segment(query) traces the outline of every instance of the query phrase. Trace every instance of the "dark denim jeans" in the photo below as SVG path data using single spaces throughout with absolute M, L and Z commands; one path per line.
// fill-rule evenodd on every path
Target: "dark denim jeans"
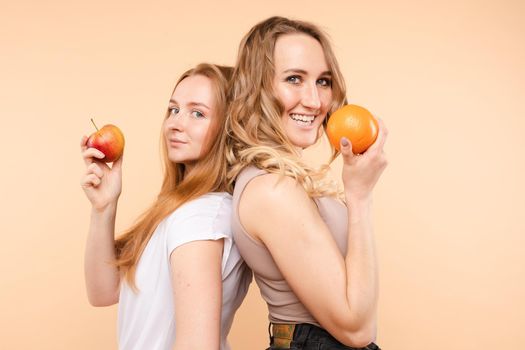
M 338 341 L 325 330 L 316 326 L 309 324 L 296 324 L 292 340 L 289 350 L 381 350 L 376 344 L 372 343 L 363 348 L 355 348 L 344 345 Z M 274 347 L 272 335 L 270 338 L 270 346 L 267 350 L 275 350 L 283 348 Z

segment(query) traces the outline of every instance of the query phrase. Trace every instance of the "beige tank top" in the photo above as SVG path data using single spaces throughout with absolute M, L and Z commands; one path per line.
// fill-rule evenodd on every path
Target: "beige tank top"
M 309 323 L 319 326 L 319 324 L 301 302 L 287 283 L 268 250 L 264 245 L 250 236 L 240 223 L 239 212 L 239 200 L 248 182 L 254 178 L 268 173 L 253 166 L 249 166 L 242 170 L 236 180 L 233 196 L 233 209 L 232 228 L 235 242 L 242 256 L 249 267 L 253 270 L 254 278 L 260 289 L 261 294 L 268 306 L 270 323 Z M 335 198 L 328 197 L 314 198 L 320 214 L 330 231 L 341 253 L 346 256 L 348 231 L 348 219 L 346 207 Z M 265 218 L 261 216 L 262 221 Z

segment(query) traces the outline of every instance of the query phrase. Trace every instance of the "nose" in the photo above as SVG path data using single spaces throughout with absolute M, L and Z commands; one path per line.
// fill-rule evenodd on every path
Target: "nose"
M 321 103 L 317 84 L 310 85 L 310 84 L 306 86 L 305 87 L 303 93 L 302 100 L 302 104 L 306 107 L 310 109 L 314 109 L 316 110 L 320 108 L 321 107 Z
M 179 113 L 175 114 L 170 114 L 170 115 L 166 121 L 166 125 L 170 130 L 183 131 L 185 128 L 187 119 L 186 117 L 186 113 L 181 110 Z

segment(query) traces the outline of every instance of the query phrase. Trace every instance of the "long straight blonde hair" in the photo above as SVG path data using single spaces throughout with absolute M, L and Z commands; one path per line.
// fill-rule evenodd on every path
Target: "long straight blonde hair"
M 152 206 L 144 212 L 133 226 L 116 239 L 115 243 L 117 259 L 115 264 L 125 276 L 127 282 L 136 290 L 135 275 L 137 264 L 147 244 L 160 222 L 183 204 L 209 192 L 222 191 L 231 192 L 231 187 L 226 183 L 227 165 L 225 158 L 225 135 L 224 128 L 226 116 L 228 83 L 233 71 L 232 67 L 226 67 L 203 63 L 185 72 L 178 80 L 173 90 L 174 91 L 180 82 L 189 76 L 200 75 L 209 78 L 212 82 L 216 104 L 214 119 L 211 126 L 213 131 L 208 142 L 203 148 L 206 152 L 191 171 L 191 176 L 187 176 L 184 164 L 171 162 L 168 157 L 167 146 L 162 131 L 160 140 L 163 160 L 164 177 L 160 192 Z M 170 112 L 167 108 L 165 119 L 169 117 Z
M 301 161 L 296 150 L 283 129 L 281 119 L 284 108 L 273 89 L 274 73 L 274 50 L 276 41 L 280 36 L 288 34 L 306 34 L 318 41 L 323 49 L 328 67 L 332 74 L 332 101 L 328 114 L 323 123 L 325 129 L 329 115 L 345 103 L 346 90 L 344 80 L 327 35 L 315 25 L 307 22 L 292 20 L 281 17 L 271 17 L 255 25 L 245 36 L 240 43 L 237 60 L 232 77 L 230 92 L 230 104 L 226 126 L 226 130 L 229 136 L 227 158 L 231 167 L 228 176 L 229 184 L 234 183 L 235 179 L 242 169 L 249 165 L 253 165 L 266 171 L 290 176 L 297 180 L 311 197 L 339 194 L 335 183 L 326 179 L 328 166 L 316 170 Z M 332 148 L 332 161 L 337 154 Z

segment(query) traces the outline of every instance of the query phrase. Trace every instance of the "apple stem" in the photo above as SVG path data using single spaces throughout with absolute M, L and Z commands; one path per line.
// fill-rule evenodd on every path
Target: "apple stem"
M 92 123 L 96 129 L 98 132 L 99 130 L 94 121 L 92 117 L 91 119 L 90 119 Z

